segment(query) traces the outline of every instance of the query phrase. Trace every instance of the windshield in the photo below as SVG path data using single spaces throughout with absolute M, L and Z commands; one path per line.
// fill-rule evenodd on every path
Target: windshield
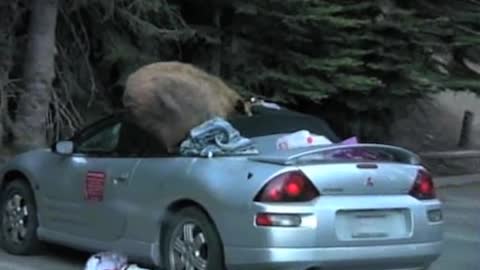
M 254 115 L 250 117 L 244 116 L 238 116 L 231 119 L 230 122 L 240 133 L 243 137 L 251 138 L 277 134 L 283 134 L 295 132 L 299 130 L 307 130 L 314 134 L 321 135 L 327 138 L 334 143 L 340 142 L 340 140 L 327 123 L 327 122 L 320 118 L 283 109 L 279 110 L 263 108 L 260 108 L 254 111 Z

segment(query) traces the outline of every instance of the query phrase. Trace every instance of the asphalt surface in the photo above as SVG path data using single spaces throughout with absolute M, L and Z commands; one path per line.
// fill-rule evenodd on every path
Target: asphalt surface
M 446 222 L 445 229 L 445 243 L 443 255 L 436 261 L 429 270 L 480 270 L 480 181 L 475 183 L 468 183 L 458 186 L 447 186 L 441 187 L 438 191 L 440 199 L 445 203 L 444 210 L 444 214 Z M 19 257 L 8 255 L 0 250 L 0 270 L 84 270 L 84 264 L 88 258 L 87 254 L 59 247 L 55 247 L 49 246 L 41 255 L 30 257 Z
M 480 270 L 480 182 L 472 184 L 468 184 L 464 186 L 448 187 L 442 188 L 438 191 L 440 199 L 444 202 L 444 210 L 445 222 L 444 234 L 445 242 L 442 256 L 432 265 L 431 270 Z

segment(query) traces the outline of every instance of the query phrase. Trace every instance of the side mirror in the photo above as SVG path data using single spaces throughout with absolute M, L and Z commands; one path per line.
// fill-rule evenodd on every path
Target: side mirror
M 74 150 L 74 145 L 72 141 L 60 141 L 55 144 L 55 152 L 66 155 L 72 154 Z

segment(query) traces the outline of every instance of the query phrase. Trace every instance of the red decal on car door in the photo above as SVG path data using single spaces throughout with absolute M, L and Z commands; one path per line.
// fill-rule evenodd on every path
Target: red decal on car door
M 92 171 L 88 171 L 90 172 L 87 172 L 85 188 L 85 200 L 99 202 L 103 200 L 104 193 L 105 187 L 105 182 L 106 176 L 104 172 Z

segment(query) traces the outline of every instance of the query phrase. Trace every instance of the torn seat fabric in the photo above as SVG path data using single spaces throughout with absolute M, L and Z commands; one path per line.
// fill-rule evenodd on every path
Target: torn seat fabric
M 219 117 L 215 117 L 194 128 L 191 130 L 187 139 L 180 144 L 180 154 L 188 156 L 195 156 L 210 157 L 216 155 L 251 155 L 259 153 L 250 139 L 241 136 L 238 130 L 237 130 L 227 121 Z

